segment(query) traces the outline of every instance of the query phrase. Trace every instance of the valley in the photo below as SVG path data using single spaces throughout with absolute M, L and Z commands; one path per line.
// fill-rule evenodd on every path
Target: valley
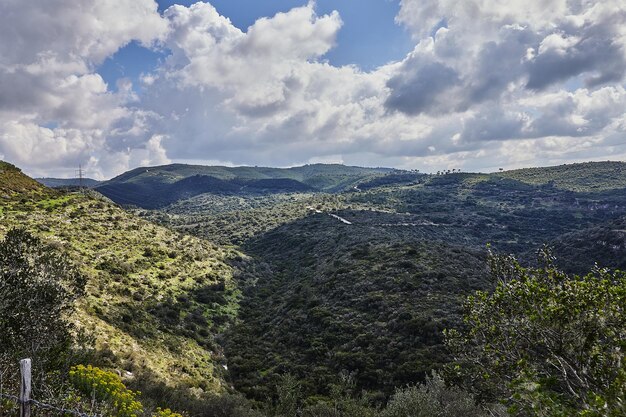
M 537 252 L 545 245 L 552 247 L 557 267 L 568 273 L 583 274 L 595 267 L 626 268 L 626 162 L 605 162 L 499 172 L 494 174 L 462 173 L 431 175 L 390 169 L 316 165 L 288 169 L 203 167 L 180 165 L 136 169 L 88 190 L 43 187 L 9 164 L 0 165 L 0 233 L 19 227 L 30 231 L 69 255 L 87 278 L 86 295 L 79 300 L 74 321 L 93 341 L 90 361 L 97 366 L 128 372 L 127 384 L 144 392 L 150 402 L 201 415 L 218 415 L 216 401 L 229 401 L 228 415 L 266 415 L 285 401 L 282 389 L 289 380 L 297 386 L 298 416 L 313 408 L 336 401 L 354 402 L 365 411 L 383 407 L 399 388 L 423 382 L 434 370 L 445 374 L 454 360 L 443 331 L 463 327 L 466 298 L 477 291 L 493 291 L 500 282 L 489 273 L 490 252 L 514 255 L 524 265 L 537 266 Z

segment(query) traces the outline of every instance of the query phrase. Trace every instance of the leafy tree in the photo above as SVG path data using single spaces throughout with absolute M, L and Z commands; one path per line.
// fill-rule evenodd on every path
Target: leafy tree
M 5 238 L 0 244 L 0 336 L 0 361 L 14 365 L 18 358 L 31 357 L 38 369 L 55 370 L 67 357 L 72 340 L 73 327 L 68 318 L 73 308 L 74 300 L 84 292 L 85 279 L 70 262 L 68 257 L 49 245 L 42 243 L 40 239 L 21 229 L 13 229 L 7 233 Z
M 538 268 L 522 268 L 513 256 L 490 256 L 490 267 L 497 284 L 494 293 L 480 292 L 468 298 L 464 320 L 466 327 L 460 330 L 447 332 L 447 342 L 457 358 L 456 369 L 469 385 L 478 389 L 485 398 L 503 398 L 510 406 L 510 411 L 522 416 L 623 416 L 626 412 L 626 364 L 624 357 L 626 346 L 626 273 L 595 268 L 585 276 L 569 276 L 555 267 L 552 255 L 544 248 L 540 252 Z

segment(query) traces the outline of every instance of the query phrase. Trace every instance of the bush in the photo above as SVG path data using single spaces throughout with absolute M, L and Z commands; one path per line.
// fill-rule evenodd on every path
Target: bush
M 157 408 L 156 412 L 153 415 L 153 417 L 183 417 L 182 415 L 177 413 L 173 412 L 168 408 L 165 409 Z
M 479 417 L 491 415 L 477 405 L 472 395 L 458 388 L 452 387 L 446 387 L 444 380 L 437 374 L 433 373 L 432 377 L 428 378 L 424 384 L 398 389 L 389 402 L 385 410 L 381 413 L 381 417 Z
M 137 400 L 137 396 L 141 393 L 127 389 L 122 382 L 120 377 L 114 373 L 90 366 L 79 365 L 74 367 L 70 370 L 70 380 L 74 387 L 85 395 L 105 403 L 110 407 L 112 416 L 117 417 L 136 417 L 143 412 L 143 405 Z M 164 417 L 168 416 L 175 417 L 175 414 L 163 414 L 159 417 Z

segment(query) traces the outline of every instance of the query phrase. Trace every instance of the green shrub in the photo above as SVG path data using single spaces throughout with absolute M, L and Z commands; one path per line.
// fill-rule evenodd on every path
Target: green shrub
M 458 388 L 452 387 L 446 387 L 444 380 L 434 372 L 432 377 L 427 379 L 424 384 L 398 389 L 389 402 L 385 410 L 381 413 L 381 417 L 481 417 L 491 415 L 477 405 L 472 395 Z
M 74 387 L 85 395 L 106 403 L 111 409 L 111 415 L 115 417 L 138 417 L 143 411 L 143 405 L 137 400 L 137 396 L 141 393 L 127 389 L 119 376 L 112 372 L 103 370 L 99 368 L 90 366 L 76 365 L 70 371 L 70 380 Z M 175 414 L 169 414 L 170 417 L 175 417 Z M 169 415 L 165 414 L 159 417 L 164 417 Z
M 169 408 L 163 409 L 159 407 L 153 415 L 153 417 L 183 417 L 182 415 L 178 413 L 172 412 Z

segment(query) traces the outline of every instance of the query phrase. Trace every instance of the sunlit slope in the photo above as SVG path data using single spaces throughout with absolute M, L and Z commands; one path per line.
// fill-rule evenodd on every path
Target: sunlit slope
M 545 184 L 553 184 L 556 188 L 579 192 L 587 192 L 602 191 L 616 189 L 626 189 L 626 163 L 606 161 L 607 162 L 592 162 L 562 165 L 558 166 L 537 168 L 527 168 L 502 172 L 493 175 L 516 180 L 526 183 L 538 185 Z
M 1 176 L 3 190 L 12 190 L 10 196 L 0 200 L 0 230 L 2 234 L 14 227 L 23 227 L 65 250 L 88 277 L 87 295 L 80 301 L 77 323 L 96 339 L 97 361 L 107 366 L 129 372 L 134 376 L 145 375 L 171 386 L 195 387 L 207 391 L 219 391 L 223 388 L 224 358 L 214 336 L 225 328 L 237 311 L 239 292 L 233 278 L 234 269 L 228 263 L 232 261 L 242 265 L 246 262 L 242 255 L 232 250 L 225 250 L 205 241 L 183 236 L 138 218 L 105 201 L 79 194 L 66 194 L 44 188 L 16 170 Z

